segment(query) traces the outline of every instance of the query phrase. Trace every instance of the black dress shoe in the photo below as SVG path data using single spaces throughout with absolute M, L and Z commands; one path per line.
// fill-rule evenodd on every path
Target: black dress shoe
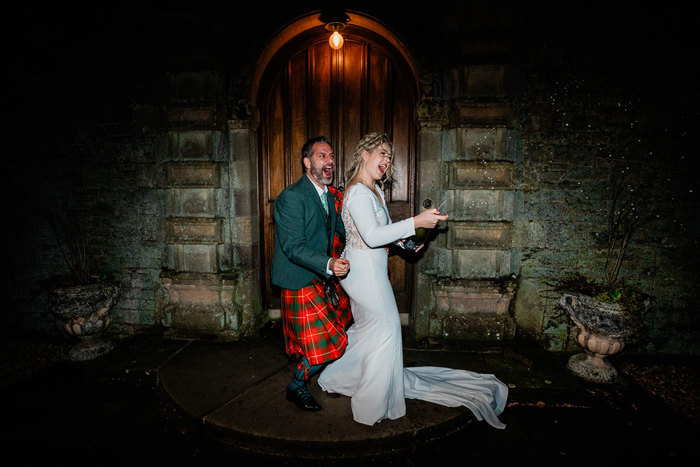
M 298 408 L 304 411 L 318 411 L 322 408 L 309 392 L 306 388 L 302 388 L 296 391 L 287 389 L 286 395 L 286 399 L 291 402 L 295 404 Z

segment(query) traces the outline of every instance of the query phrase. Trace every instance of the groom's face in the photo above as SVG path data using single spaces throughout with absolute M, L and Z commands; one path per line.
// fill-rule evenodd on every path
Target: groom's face
M 308 157 L 304 158 L 304 163 L 307 172 L 315 183 L 320 186 L 329 185 L 332 183 L 335 164 L 334 154 L 329 144 L 318 142 L 314 144 L 312 154 Z

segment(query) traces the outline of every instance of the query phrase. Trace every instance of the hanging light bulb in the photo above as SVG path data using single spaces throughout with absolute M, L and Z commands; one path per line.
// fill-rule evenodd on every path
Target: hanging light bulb
M 339 32 L 341 30 L 346 26 L 345 22 L 337 21 L 329 22 L 325 25 L 326 29 L 333 32 L 329 39 L 329 43 L 332 48 L 336 50 L 342 48 L 344 43 L 344 39 Z
M 341 49 L 344 43 L 344 39 L 341 34 L 337 31 L 334 31 L 332 35 L 330 36 L 329 41 L 330 47 L 336 50 Z

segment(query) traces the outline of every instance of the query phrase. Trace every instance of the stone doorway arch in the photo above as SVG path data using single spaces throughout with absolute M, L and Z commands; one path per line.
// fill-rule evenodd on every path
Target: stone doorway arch
M 337 155 L 339 170 L 334 184 L 342 187 L 345 182 L 343 172 L 354 145 L 367 131 L 386 131 L 396 145 L 397 183 L 387 192 L 393 217 L 400 218 L 412 214 L 415 203 L 415 171 L 417 151 L 416 107 L 418 100 L 418 72 L 407 48 L 395 34 L 377 20 L 356 12 L 348 12 L 349 22 L 343 31 L 346 41 L 342 51 L 332 51 L 328 44 L 329 34 L 317 11 L 291 23 L 275 35 L 261 54 L 254 70 L 251 85 L 251 100 L 259 116 L 257 142 L 259 154 L 257 170 L 260 175 L 258 189 L 260 224 L 260 252 L 262 300 L 272 318 L 278 316 L 278 290 L 270 285 L 269 271 L 273 242 L 271 209 L 277 194 L 300 176 L 299 149 L 307 137 L 323 134 L 331 138 Z M 390 274 L 404 322 L 408 323 L 413 285 L 413 263 L 397 256 L 390 263 Z

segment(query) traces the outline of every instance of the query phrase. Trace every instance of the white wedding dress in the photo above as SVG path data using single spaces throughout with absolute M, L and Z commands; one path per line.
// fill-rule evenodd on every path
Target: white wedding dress
M 339 282 L 349 296 L 354 322 L 348 330 L 348 344 L 344 354 L 325 368 L 317 380 L 323 391 L 350 396 L 354 421 L 368 425 L 372 425 L 384 419 L 398 419 L 406 414 L 405 398 L 424 400 L 451 407 L 464 406 L 470 409 L 478 420 L 483 420 L 497 428 L 506 428 L 497 417 L 504 410 L 509 388 L 492 375 L 475 373 L 471 371 L 429 366 L 404 368 L 400 319 L 388 273 L 388 254 L 384 246 L 415 234 L 413 218 L 392 223 L 381 192 L 381 200 L 365 185 L 358 183 L 351 186 L 344 195 L 342 214 L 346 235 L 346 247 L 342 256 L 350 261 L 350 273 Z

